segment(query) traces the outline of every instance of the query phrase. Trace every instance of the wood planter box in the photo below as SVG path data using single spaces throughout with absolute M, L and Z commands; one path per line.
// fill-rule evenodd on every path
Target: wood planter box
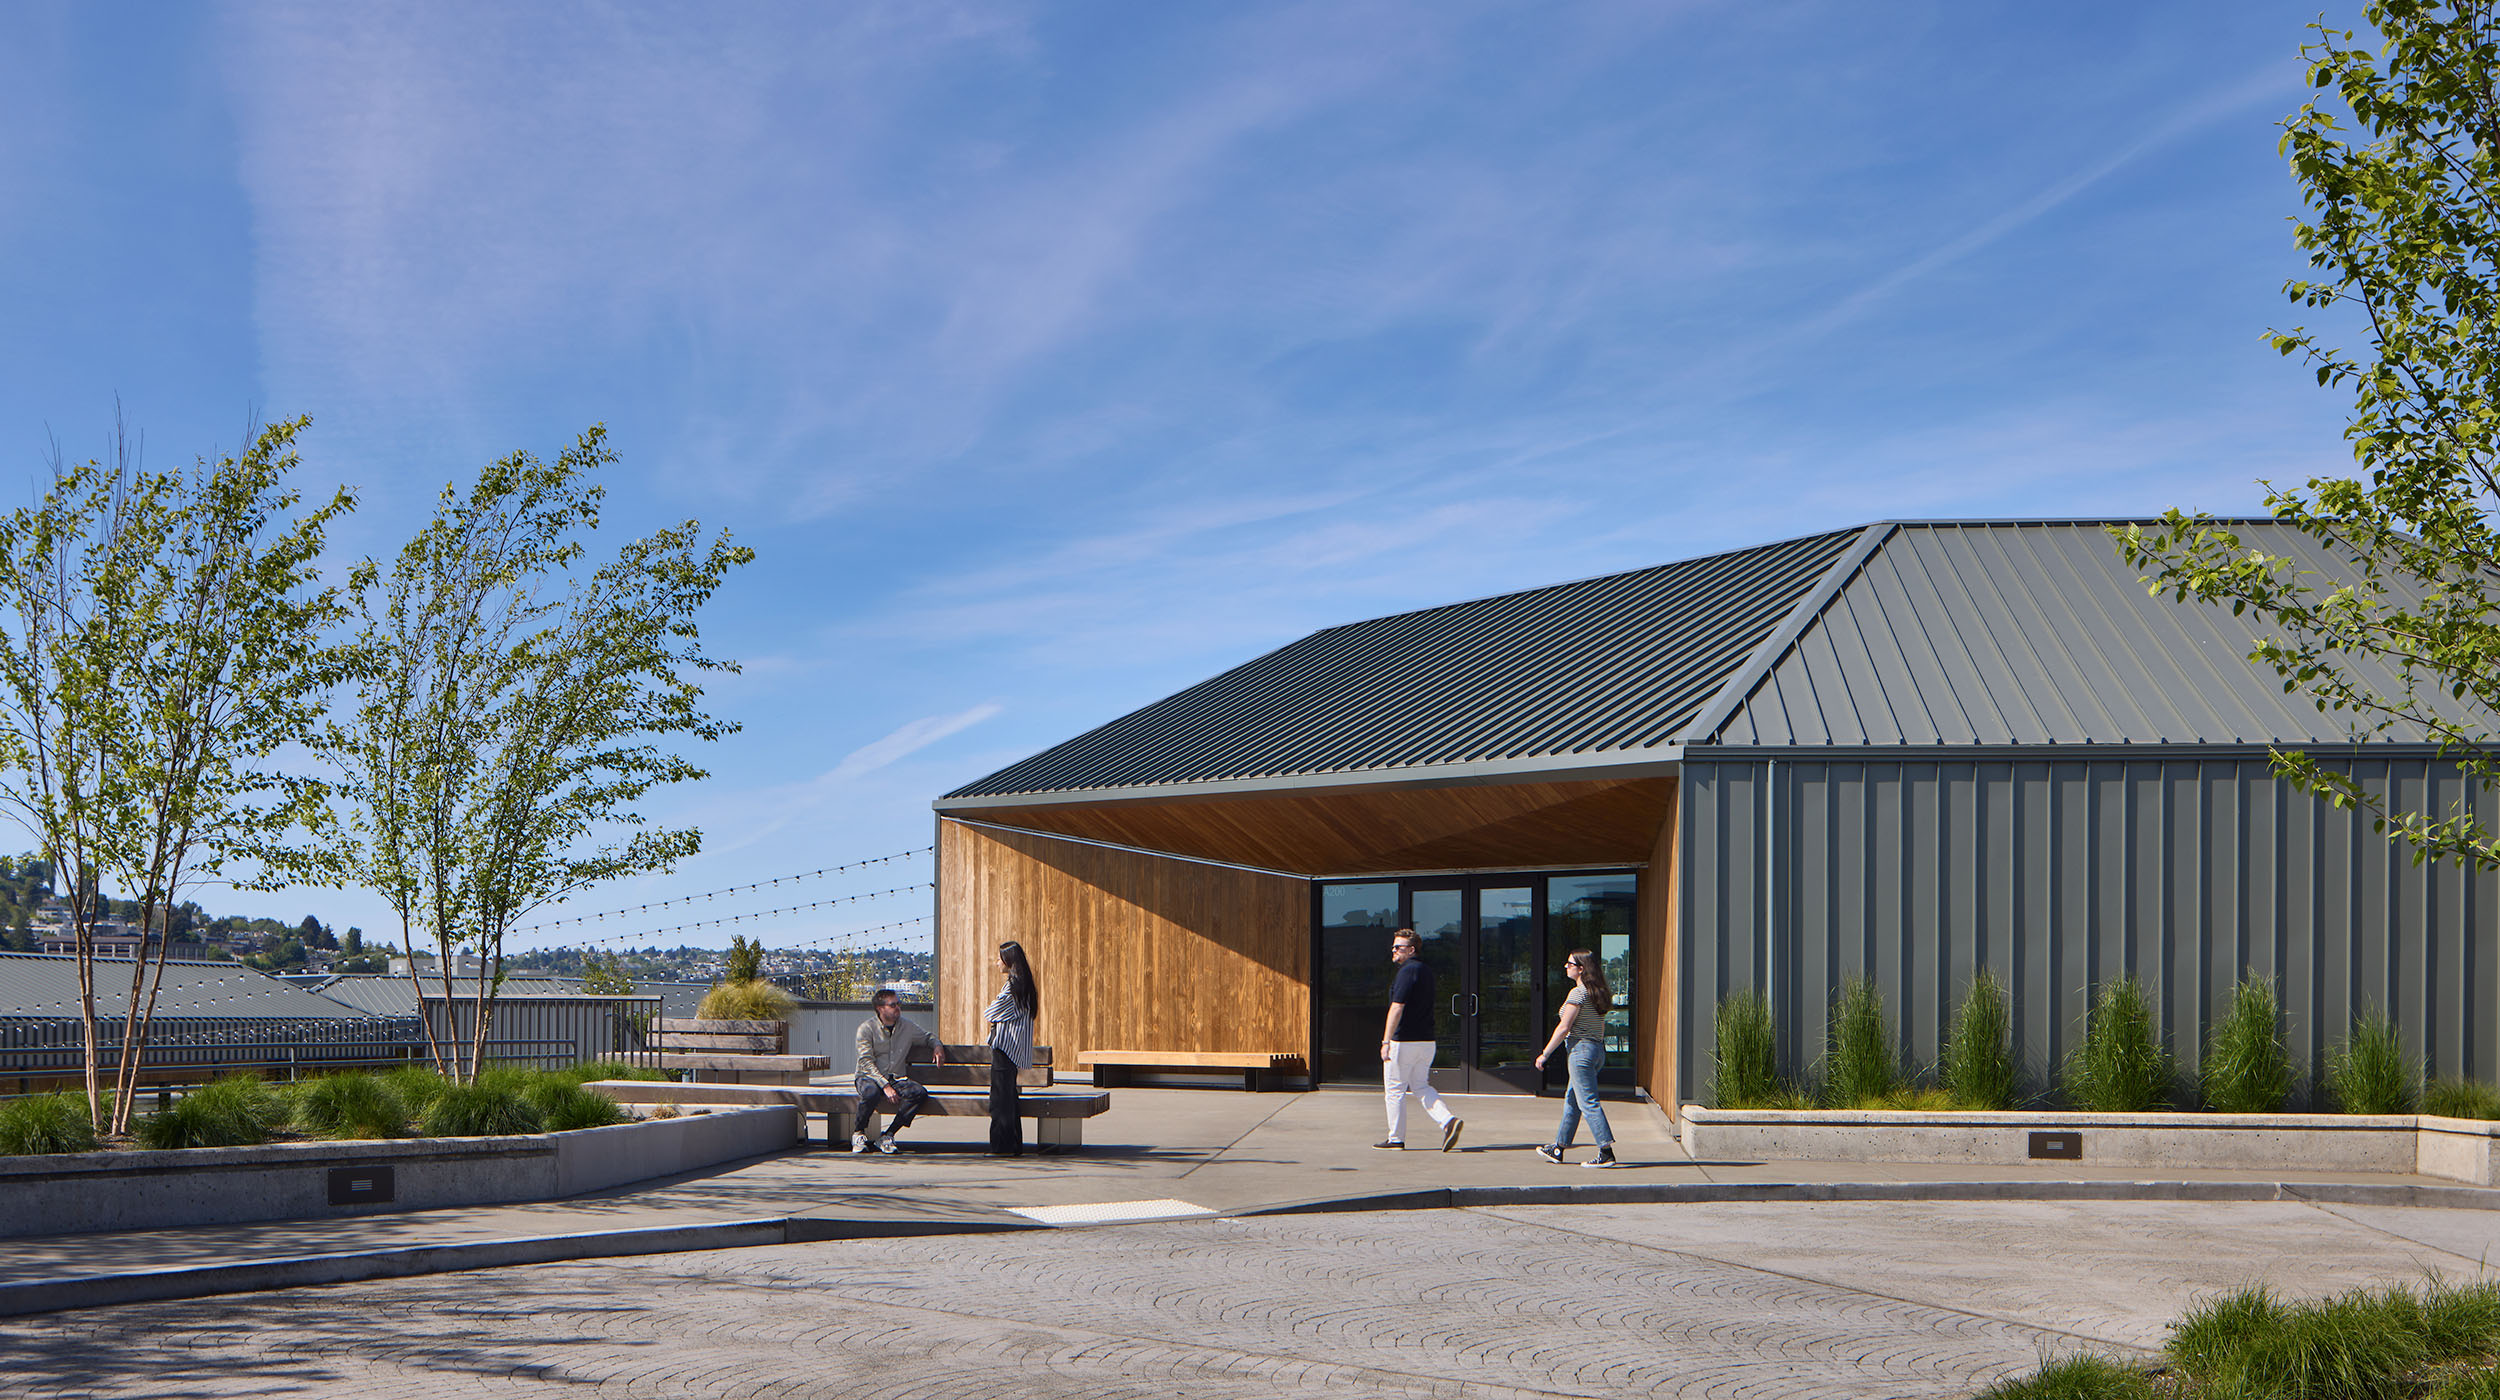
M 802 1121 L 796 1108 L 772 1106 L 535 1135 L 271 1144 L 251 1147 L 118 1151 L 0 1158 L 0 1238 L 307 1218 L 351 1217 L 410 1210 L 556 1199 L 781 1151 L 796 1144 Z
M 2362 1172 L 2433 1175 L 2480 1186 L 2495 1185 L 2495 1146 L 2500 1144 L 2500 1123 L 2419 1115 L 2018 1112 L 1925 1112 L 1882 1110 L 1720 1110 L 1687 1103 L 1680 1114 L 1682 1145 L 1697 1160 L 1796 1160 L 2032 1166 L 2060 1163 L 2128 1168 Z

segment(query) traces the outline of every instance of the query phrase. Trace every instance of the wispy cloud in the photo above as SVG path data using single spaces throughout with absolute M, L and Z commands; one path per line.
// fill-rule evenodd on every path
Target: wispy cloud
M 2275 63 L 2213 91 L 2169 115 L 2144 134 L 2107 157 L 2083 167 L 1883 275 L 1778 337 L 1782 341 L 1805 340 L 1827 335 L 1859 317 L 1904 288 L 2015 233 L 2147 156 L 2188 136 L 2299 90 L 2299 67 L 2287 61 Z
M 987 701 L 958 712 L 919 718 L 847 753 L 834 767 L 804 782 L 740 795 L 741 805 L 766 815 L 707 856 L 726 856 L 766 840 L 814 812 L 862 778 L 1001 713 L 1003 706 Z

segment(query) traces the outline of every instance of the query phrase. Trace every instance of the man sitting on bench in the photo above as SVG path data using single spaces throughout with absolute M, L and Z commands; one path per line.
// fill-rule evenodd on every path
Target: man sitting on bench
M 907 1076 L 911 1053 L 921 1043 L 930 1047 L 933 1063 L 944 1064 L 942 1043 L 900 1014 L 898 993 L 891 989 L 879 989 L 872 998 L 875 1017 L 862 1023 L 856 1037 L 857 1058 L 855 1087 L 859 1096 L 854 1118 L 852 1153 L 865 1153 L 870 1145 L 867 1130 L 873 1113 L 883 1111 L 891 1115 L 885 1131 L 876 1139 L 877 1150 L 888 1155 L 897 1151 L 893 1135 L 908 1125 L 927 1098 L 927 1090 Z

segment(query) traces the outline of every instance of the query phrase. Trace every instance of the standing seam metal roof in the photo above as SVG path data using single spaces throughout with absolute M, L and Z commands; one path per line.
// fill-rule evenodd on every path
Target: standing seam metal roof
M 1314 634 L 958 789 L 952 798 L 1306 775 L 1647 749 L 1670 743 L 1864 530 L 1858 527 L 1624 573 L 1348 624 Z
M 947 794 L 965 798 L 1355 773 L 1507 759 L 1620 755 L 1670 746 L 1825 747 L 2316 744 L 2351 741 L 2344 724 L 2247 662 L 2253 627 L 2218 607 L 2153 595 L 2117 554 L 2107 520 L 1883 523 L 1324 630 Z M 2355 566 L 2279 520 L 2223 521 L 2244 540 L 2328 580 L 2350 576 Z M 2399 726 L 2373 742 L 2421 743 L 2419 730 Z M 2399 677 L 2364 666 L 2374 685 L 2398 691 Z
M 2154 596 L 2117 554 L 2104 522 L 1979 522 L 1900 524 L 1816 615 L 1798 620 L 1793 639 L 1706 740 L 1744 746 L 2209 745 L 2349 743 L 2343 716 L 2322 711 L 2246 660 L 2256 638 L 2255 622 L 2211 605 Z M 2353 567 L 2298 530 L 2268 518 L 2222 522 L 2248 544 L 2329 580 L 2352 575 Z M 2383 691 L 2400 690 L 2402 681 L 2386 669 L 2360 662 L 2360 673 Z M 2370 742 L 2419 743 L 2428 738 L 2416 726 L 2398 726 Z

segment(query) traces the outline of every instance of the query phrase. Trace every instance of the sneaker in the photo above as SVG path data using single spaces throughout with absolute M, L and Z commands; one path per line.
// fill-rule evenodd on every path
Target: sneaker
M 1618 1166 L 1612 1146 L 1601 1146 L 1596 1158 L 1582 1164 L 1584 1168 L 1604 1169 Z
M 1560 1165 L 1565 1163 L 1564 1149 L 1558 1145 L 1547 1144 L 1537 1146 L 1534 1150 L 1539 1157 L 1552 1164 Z
M 898 1148 L 891 1133 L 881 1134 L 875 1145 L 881 1154 L 891 1155 L 897 1152 Z
M 1459 1139 L 1464 1126 L 1463 1119 L 1453 1117 L 1445 1127 L 1441 1150 L 1446 1153 L 1453 1150 Z
M 864 1132 L 855 1132 L 852 1136 L 851 1152 L 855 1154 L 866 1153 L 869 1149 L 869 1140 Z
M 1372 1145 L 1377 1149 L 1386 1150 L 1402 1150 L 1404 1146 L 1403 1140 L 1391 1139 L 1386 1139 Z

